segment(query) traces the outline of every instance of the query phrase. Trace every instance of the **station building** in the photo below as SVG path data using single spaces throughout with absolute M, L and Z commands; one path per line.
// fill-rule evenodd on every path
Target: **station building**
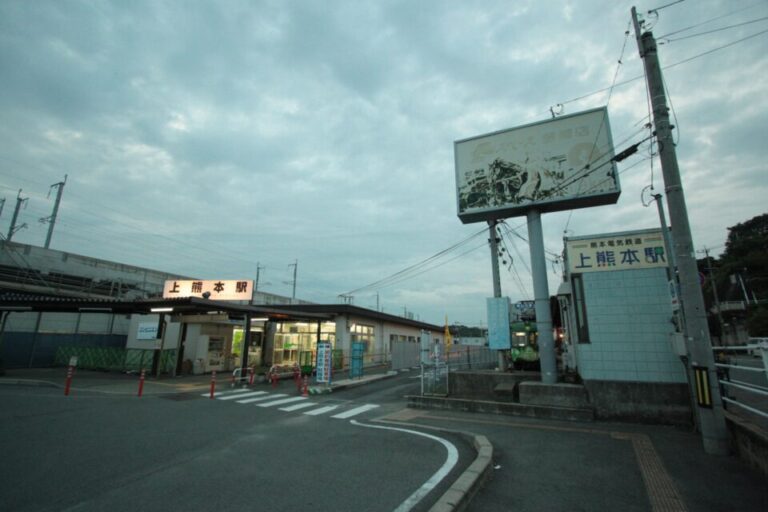
M 663 233 L 658 229 L 641 230 L 565 238 L 565 275 L 558 292 L 561 315 L 564 326 L 563 362 L 566 369 L 577 372 L 582 380 L 599 415 L 606 417 L 641 419 L 645 417 L 666 416 L 670 422 L 683 422 L 690 418 L 689 392 L 686 367 L 682 359 L 685 354 L 678 326 L 679 306 L 675 292 Z
M 78 356 L 80 366 L 129 371 L 144 368 L 174 374 L 232 370 L 242 365 L 245 329 L 249 329 L 247 363 L 251 367 L 291 366 L 314 358 L 318 342 L 330 342 L 342 367 L 349 360 L 353 344 L 362 348 L 364 365 L 396 364 L 413 366 L 418 363 L 418 343 L 423 334 L 438 342 L 443 335 L 443 327 L 347 304 L 319 304 L 261 292 L 251 293 L 251 300 L 235 302 L 202 299 L 196 297 L 162 298 L 165 283 L 193 279 L 185 276 L 17 243 L 0 241 L 0 310 L 3 314 L 0 330 L 0 355 L 6 368 L 63 365 L 73 355 Z M 393 353 L 410 355 L 393 359 Z

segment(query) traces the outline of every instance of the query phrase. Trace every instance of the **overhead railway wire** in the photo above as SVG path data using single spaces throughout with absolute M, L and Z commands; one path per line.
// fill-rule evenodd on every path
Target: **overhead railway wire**
M 340 294 L 340 296 L 350 296 L 365 291 L 379 289 L 415 276 L 443 265 L 448 262 L 442 262 L 437 265 L 432 265 L 435 261 L 449 254 L 466 245 L 475 239 L 487 233 L 487 227 L 483 229 L 447 248 L 442 250 L 423 260 L 391 275 L 361 287 L 353 289 L 347 292 Z M 482 244 L 463 253 L 460 256 L 467 254 L 481 247 L 487 245 L 485 239 Z

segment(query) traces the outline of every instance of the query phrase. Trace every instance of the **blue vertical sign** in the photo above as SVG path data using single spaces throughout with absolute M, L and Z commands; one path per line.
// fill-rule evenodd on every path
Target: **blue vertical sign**
M 502 350 L 511 349 L 510 324 L 510 312 L 509 299 L 505 297 L 487 298 L 488 336 L 489 349 Z
M 321 383 L 330 383 L 331 379 L 331 344 L 322 342 L 317 344 L 316 371 L 316 382 Z

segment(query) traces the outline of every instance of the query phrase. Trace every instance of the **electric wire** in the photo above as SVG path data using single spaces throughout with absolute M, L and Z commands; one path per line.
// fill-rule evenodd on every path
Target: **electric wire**
M 728 29 L 735 28 L 755 23 L 762 21 L 768 20 L 768 16 L 736 24 L 711 30 L 677 38 L 663 38 L 668 42 L 675 42 L 688 39 L 723 31 Z M 660 41 L 662 38 L 659 38 Z
M 353 289 L 339 295 L 344 296 L 353 295 L 362 291 L 379 288 L 388 285 L 387 283 L 398 279 L 405 275 L 410 276 L 411 273 L 418 272 L 424 267 L 445 255 L 465 245 L 488 230 L 484 227 L 483 229 L 477 232 L 445 249 L 444 249 L 421 261 L 405 268 L 391 275 L 361 287 Z
M 763 3 L 757 3 L 752 5 L 715 17 L 675 31 L 659 36 L 659 39 L 665 39 L 672 35 L 684 32 L 724 18 L 753 8 L 762 5 L 766 5 Z

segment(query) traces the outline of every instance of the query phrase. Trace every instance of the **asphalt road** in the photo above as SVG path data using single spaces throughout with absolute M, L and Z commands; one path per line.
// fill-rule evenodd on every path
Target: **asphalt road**
M 405 504 L 415 511 L 426 510 L 474 459 L 475 453 L 464 436 L 408 427 L 433 437 L 426 437 L 393 425 L 372 421 L 405 406 L 401 396 L 418 381 L 407 375 L 362 387 L 300 401 L 291 382 L 281 383 L 280 388 L 259 387 L 259 395 L 221 395 L 213 401 L 198 393 L 162 396 L 119 396 L 82 391 L 65 398 L 60 389 L 13 386 L 0 387 L 0 447 L 4 461 L 0 466 L 0 511 L 271 510 L 392 511 Z M 435 488 L 419 501 L 409 500 L 439 471 L 448 472 Z M 451 446 L 455 447 L 456 463 L 451 465 Z

